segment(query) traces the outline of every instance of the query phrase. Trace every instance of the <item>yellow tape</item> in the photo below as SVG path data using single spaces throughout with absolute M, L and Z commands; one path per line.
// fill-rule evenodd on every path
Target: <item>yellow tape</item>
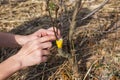
M 63 39 L 62 38 L 58 40 L 56 40 L 56 44 L 58 48 L 62 48 L 63 44 Z

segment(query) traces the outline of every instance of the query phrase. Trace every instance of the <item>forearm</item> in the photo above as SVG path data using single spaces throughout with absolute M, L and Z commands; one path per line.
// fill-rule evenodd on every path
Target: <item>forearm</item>
M 13 74 L 17 71 L 21 69 L 21 65 L 17 60 L 16 61 L 14 57 L 10 57 L 10 58 L 1 63 L 0 64 L 0 80 L 3 80 L 7 78 Z
M 16 35 L 8 33 L 4 33 L 0 32 L 0 47 L 18 47 L 24 44 L 25 42 L 24 43 L 24 38 L 25 36 Z

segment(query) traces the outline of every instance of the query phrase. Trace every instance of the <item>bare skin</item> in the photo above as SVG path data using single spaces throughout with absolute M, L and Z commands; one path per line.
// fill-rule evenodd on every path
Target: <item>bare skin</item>
M 51 41 L 56 40 L 56 38 L 53 31 L 53 28 L 48 28 L 50 29 L 41 29 L 34 33 L 33 34 L 24 36 L 11 34 L 5 33 L 0 33 L 0 39 L 3 39 L 1 40 L 0 41 L 0 46 L 3 47 L 16 47 L 21 46 L 22 48 L 17 52 L 19 53 L 17 53 L 1 63 L 0 64 L 0 80 L 3 80 L 7 78 L 17 71 L 25 67 L 31 66 L 42 63 L 42 62 L 46 62 L 48 57 L 46 56 L 50 55 L 49 49 L 53 46 L 52 45 Z M 60 37 L 60 35 L 57 36 Z

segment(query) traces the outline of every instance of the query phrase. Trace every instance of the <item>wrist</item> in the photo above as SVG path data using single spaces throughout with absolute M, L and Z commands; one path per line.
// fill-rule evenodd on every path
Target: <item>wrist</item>
M 27 66 L 24 65 L 24 59 L 20 54 L 22 53 L 19 53 L 15 54 L 13 57 L 12 55 L 12 59 L 16 62 L 17 67 L 19 70 L 22 69 L 26 68 Z
M 10 60 L 12 65 L 13 63 L 15 71 L 17 71 L 21 69 L 22 68 L 22 64 L 20 60 L 19 61 L 19 56 L 15 55 L 9 58 L 9 62 Z
M 27 41 L 28 43 L 28 38 L 26 36 L 20 35 L 15 35 L 15 39 L 18 44 L 18 45 L 23 46 Z

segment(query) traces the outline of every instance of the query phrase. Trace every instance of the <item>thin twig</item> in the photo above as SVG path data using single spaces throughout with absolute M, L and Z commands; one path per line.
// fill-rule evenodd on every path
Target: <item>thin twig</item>
M 46 64 L 45 62 L 43 69 L 42 73 L 43 71 L 42 80 L 44 80 L 45 73 L 44 73 L 46 65 Z
M 98 60 L 99 59 L 95 60 L 88 70 L 84 78 L 82 79 L 85 80 L 86 80 L 86 78 L 91 70 L 93 66 Z
M 110 0 L 106 0 L 102 3 L 100 3 L 102 4 L 91 12 L 81 19 L 82 20 L 84 20 L 91 16 L 98 11 L 105 6 L 105 4 Z
M 57 31 L 59 30 L 55 30 L 56 25 L 54 24 L 56 24 L 54 19 L 53 19 L 50 11 L 49 4 L 50 0 L 46 0 L 48 13 L 49 13 L 49 16 L 51 20 L 53 28 L 54 33 L 57 40 L 58 40 L 57 34 L 59 33 Z M 57 14 L 57 11 L 55 11 L 56 13 Z M 57 17 L 57 15 L 55 16 Z
M 32 80 L 36 77 L 40 75 L 44 72 L 44 73 L 47 72 L 48 72 L 55 69 L 60 67 L 62 65 L 57 65 L 59 66 L 56 66 L 52 68 L 49 69 L 37 74 L 32 77 L 28 78 L 28 80 Z

